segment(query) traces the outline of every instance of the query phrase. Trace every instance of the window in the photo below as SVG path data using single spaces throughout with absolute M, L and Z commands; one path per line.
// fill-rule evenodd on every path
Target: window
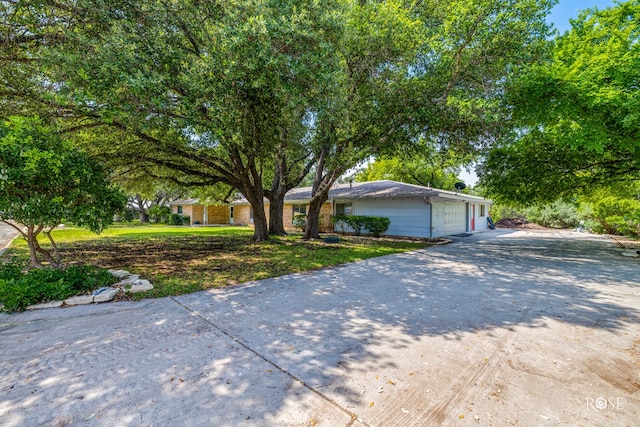
M 250 222 L 253 223 L 254 221 L 254 214 L 253 207 L 250 207 Z
M 234 207 L 232 206 L 230 206 L 230 219 L 233 219 L 234 217 Z
M 352 215 L 353 213 L 353 208 L 352 203 L 338 203 L 340 204 L 336 204 L 336 215 Z
M 292 205 L 292 224 L 295 224 L 295 217 L 299 215 L 306 215 L 306 204 L 296 204 Z
M 183 214 L 183 207 L 179 205 L 178 207 L 177 205 L 177 214 Z
M 480 215 L 478 216 L 482 217 L 486 216 L 485 213 L 485 205 L 480 205 Z

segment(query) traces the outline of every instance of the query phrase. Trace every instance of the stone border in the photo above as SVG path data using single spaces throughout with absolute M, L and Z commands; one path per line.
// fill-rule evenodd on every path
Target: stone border
M 140 279 L 140 275 L 132 274 L 125 270 L 108 270 L 111 274 L 121 281 L 109 287 L 103 287 L 96 290 L 89 295 L 81 295 L 68 298 L 62 301 L 54 301 L 28 306 L 26 310 L 32 310 L 52 308 L 107 302 L 112 301 L 117 295 L 121 294 L 145 292 L 153 289 L 154 287 L 147 279 Z

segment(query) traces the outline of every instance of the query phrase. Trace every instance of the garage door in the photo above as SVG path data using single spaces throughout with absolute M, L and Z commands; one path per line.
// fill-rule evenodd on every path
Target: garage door
M 394 236 L 423 237 L 430 237 L 429 220 L 430 211 L 429 206 L 421 199 L 402 199 L 398 200 L 358 200 L 354 202 L 354 215 L 379 216 L 390 218 L 390 225 L 385 235 Z
M 445 203 L 444 210 L 444 228 L 445 234 L 449 234 L 462 233 L 466 232 L 466 224 L 467 220 L 466 203 Z

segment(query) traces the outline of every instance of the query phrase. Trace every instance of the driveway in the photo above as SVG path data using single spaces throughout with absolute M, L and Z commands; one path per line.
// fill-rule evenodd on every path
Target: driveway
M 456 239 L 452 244 L 228 288 L 170 298 L 45 310 L 0 316 L 0 424 L 4 426 L 41 425 L 52 426 L 75 425 L 304 426 L 559 425 L 599 425 L 636 426 L 640 413 L 640 266 L 636 260 L 621 256 L 616 244 L 605 238 L 569 232 L 497 230 Z

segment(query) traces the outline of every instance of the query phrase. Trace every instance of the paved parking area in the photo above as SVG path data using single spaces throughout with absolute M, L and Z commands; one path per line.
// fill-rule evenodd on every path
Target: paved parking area
M 640 263 L 621 255 L 614 242 L 602 237 L 569 232 L 497 230 L 457 239 L 452 244 L 219 290 L 161 299 L 45 310 L 0 316 L 0 425 L 121 425 L 206 425 L 229 426 L 245 425 L 410 426 L 441 425 L 637 425 L 640 409 Z

